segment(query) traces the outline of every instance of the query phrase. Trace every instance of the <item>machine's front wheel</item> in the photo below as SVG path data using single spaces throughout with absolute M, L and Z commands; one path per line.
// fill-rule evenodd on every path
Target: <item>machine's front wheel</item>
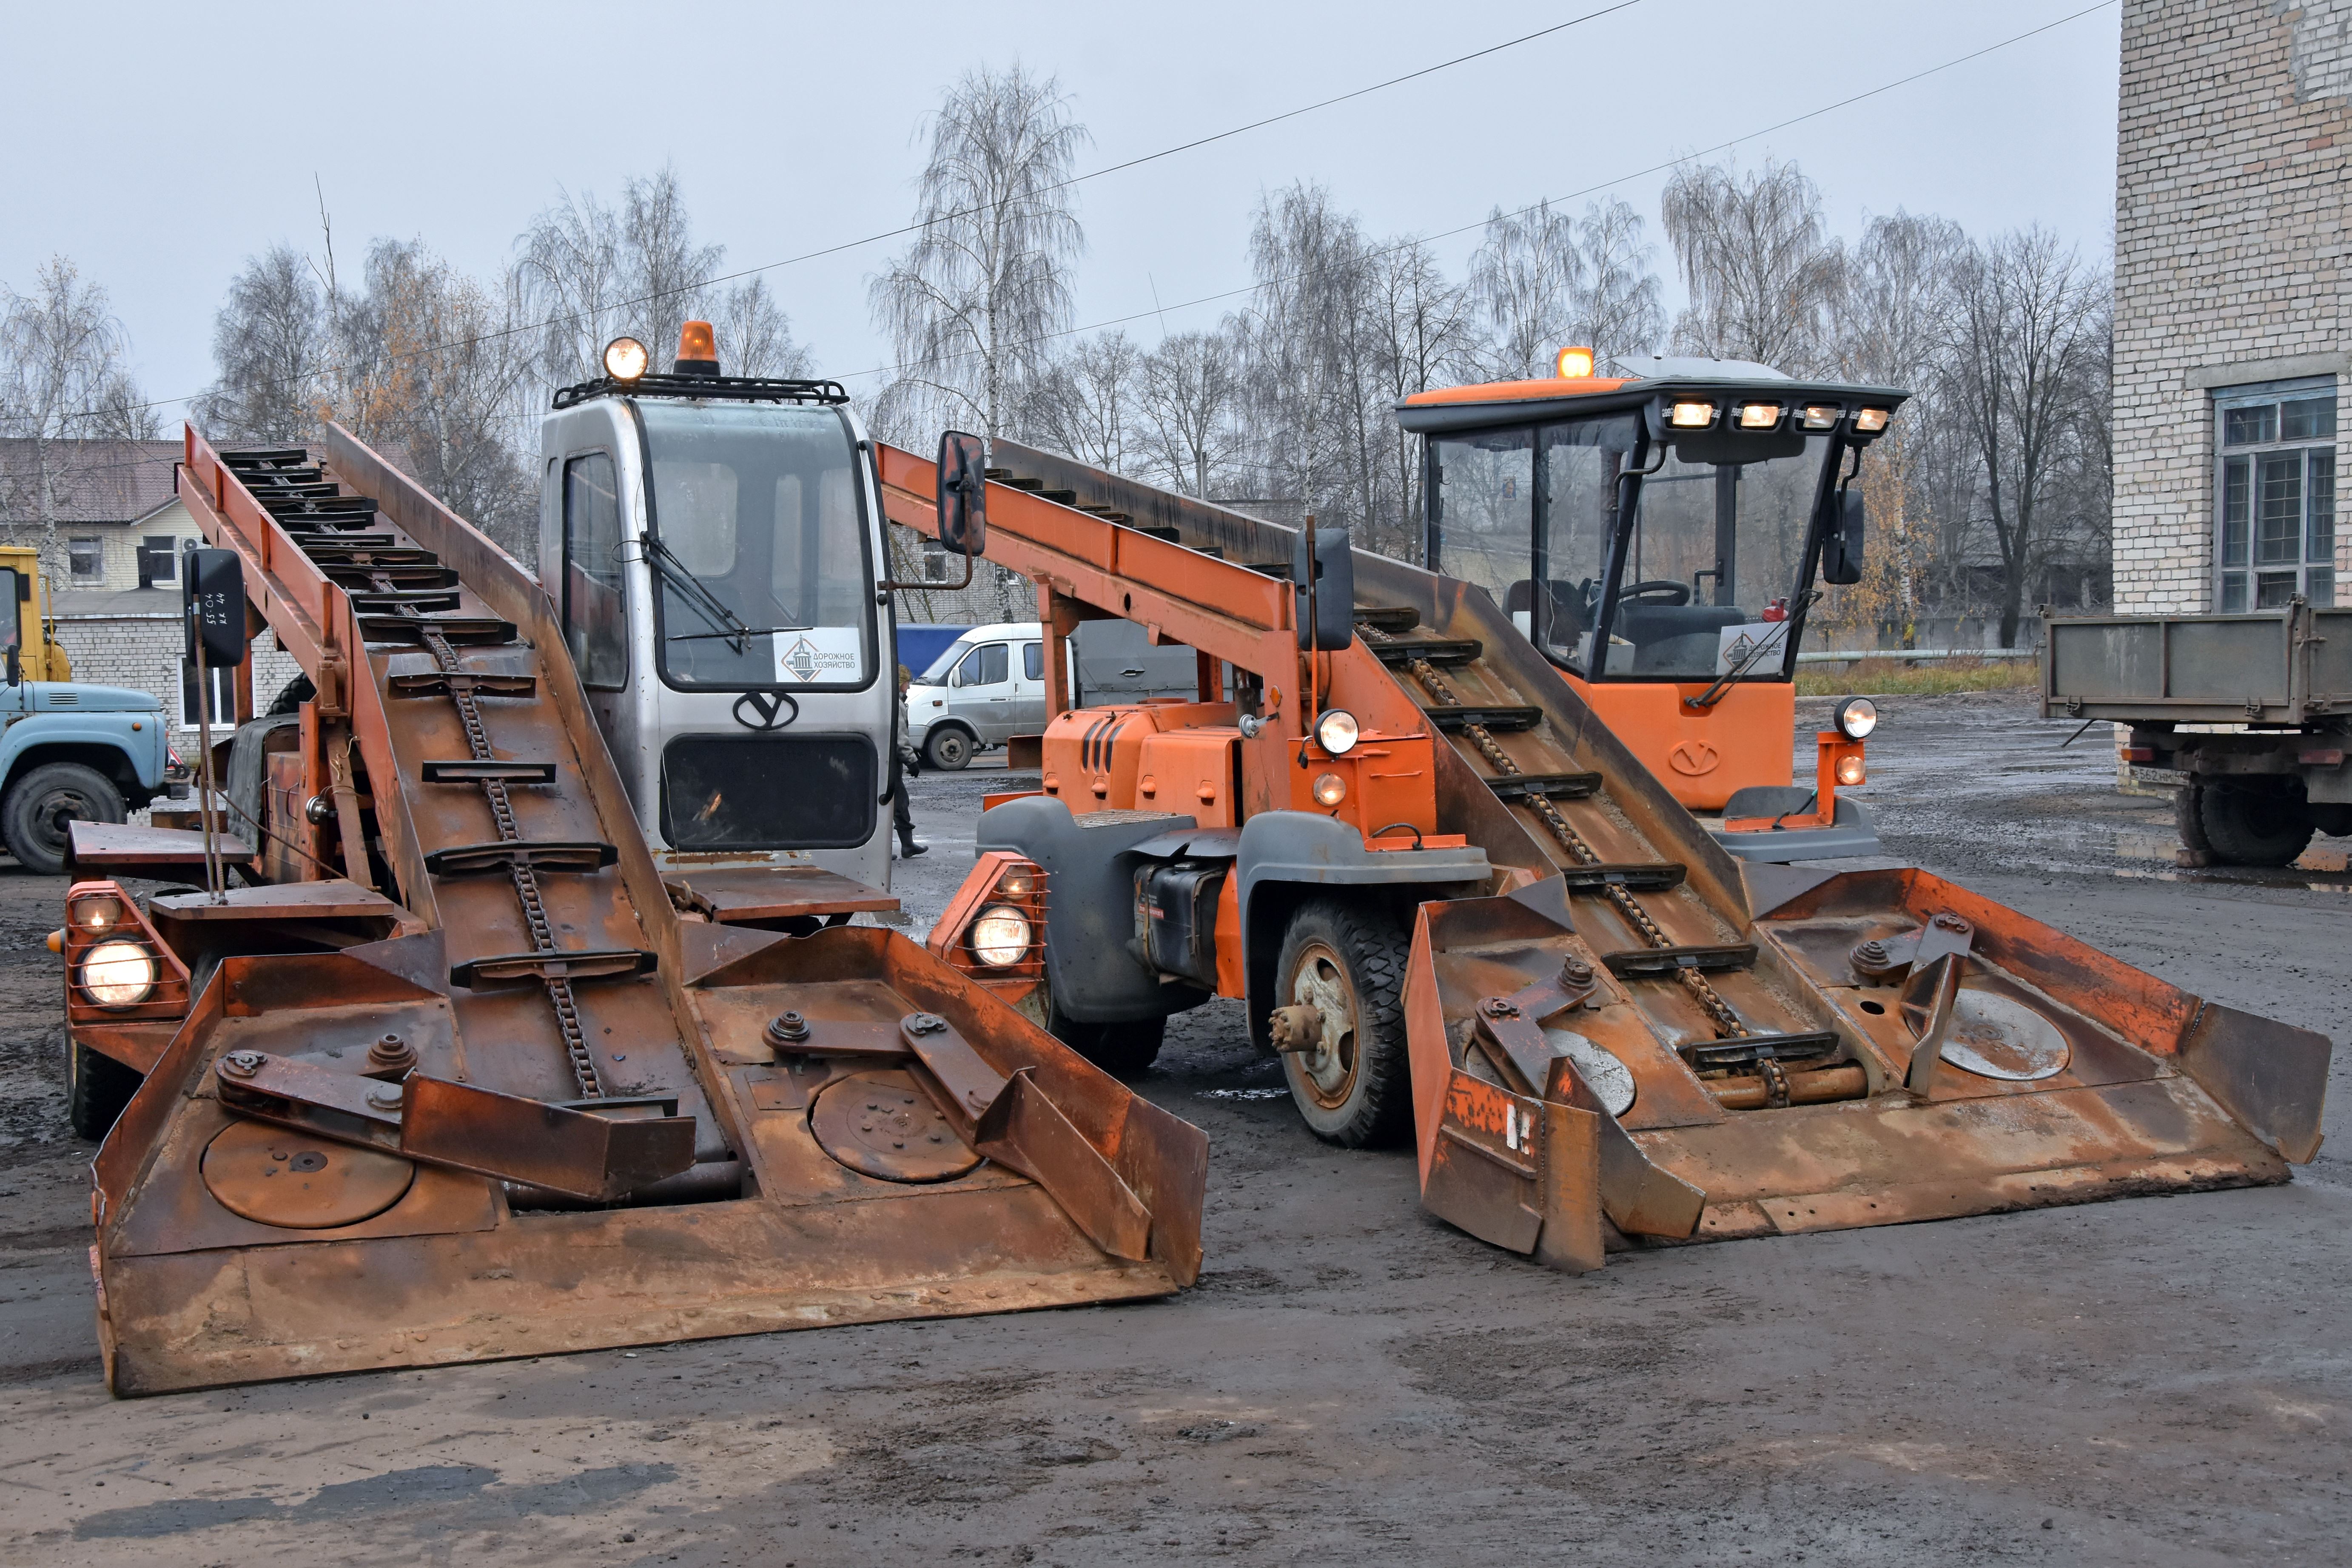
M 2297 781 L 2248 781 L 2241 783 L 2207 782 L 2199 788 L 2198 816 L 2212 858 L 2220 863 L 2274 868 L 2291 863 L 2305 850 L 2315 830 Z
M 1309 1128 L 1324 1140 L 1350 1148 L 1397 1142 L 1411 1130 L 1411 1079 L 1401 992 L 1408 964 L 1409 937 L 1387 910 L 1319 899 L 1302 904 L 1289 921 L 1277 967 L 1276 1007 L 1289 1027 L 1276 1030 L 1277 1042 L 1288 1044 L 1281 1058 L 1294 1101 Z
M 30 770 L 11 788 L 0 808 L 0 836 L 26 870 L 47 876 L 62 872 L 68 849 L 70 821 L 80 820 L 121 824 L 127 816 L 122 795 L 110 780 L 90 767 L 72 763 L 49 763 Z
M 927 765 L 937 771 L 961 771 L 968 765 L 973 752 L 972 737 L 960 728 L 950 725 L 934 728 L 926 738 L 923 749 Z
M 68 1043 L 68 1104 L 69 1123 L 76 1135 L 92 1142 L 102 1141 L 143 1081 L 142 1074 L 70 1038 Z
M 1109 1023 L 1089 1023 L 1070 1018 L 1053 1004 L 1049 994 L 1046 1005 L 1047 1032 L 1106 1072 L 1120 1078 L 1138 1076 L 1151 1067 L 1163 1045 L 1166 1017 Z

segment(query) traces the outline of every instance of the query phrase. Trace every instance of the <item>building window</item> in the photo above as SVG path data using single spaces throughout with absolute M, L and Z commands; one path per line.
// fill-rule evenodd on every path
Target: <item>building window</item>
M 236 666 L 215 666 L 209 670 L 213 687 L 213 705 L 210 720 L 214 725 L 236 725 Z M 197 667 L 193 660 L 183 658 L 181 672 L 181 721 L 184 728 L 195 728 L 204 721 L 198 706 L 199 684 Z
M 147 536 L 138 553 L 141 587 L 147 588 L 173 584 L 175 580 L 178 540 L 172 536 Z
M 2222 613 L 2284 607 L 2298 595 L 2315 605 L 2331 606 L 2334 599 L 2336 398 L 2333 381 L 2235 389 L 2216 395 L 2220 452 L 2218 481 L 2218 605 Z
M 103 552 L 102 540 L 94 537 L 70 538 L 68 542 L 69 574 L 75 579 L 95 579 L 103 576 Z

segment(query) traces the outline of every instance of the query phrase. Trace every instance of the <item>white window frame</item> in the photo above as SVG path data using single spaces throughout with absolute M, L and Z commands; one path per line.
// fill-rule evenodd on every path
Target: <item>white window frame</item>
M 2298 560 L 2292 568 L 2273 563 L 2268 575 L 2294 574 L 2294 591 L 2315 603 L 2333 604 L 2337 600 L 2333 545 L 2326 561 L 2309 558 L 2313 493 L 2311 452 L 2326 451 L 2332 495 L 2341 489 L 2341 477 L 2336 473 L 2336 437 L 2333 430 L 2326 436 L 2290 439 L 2276 431 L 2269 441 L 2231 446 L 2225 442 L 2231 411 L 2324 396 L 2337 403 L 2336 418 L 2342 419 L 2338 377 L 2326 375 L 2216 388 L 2211 392 L 2213 445 L 2210 604 L 2219 614 L 2252 611 L 2260 603 L 2264 568 L 2259 558 L 2261 457 L 2296 452 L 2305 454 L 2298 476 L 2301 488 Z M 2239 459 L 2247 463 L 2246 559 L 2235 564 L 2229 558 L 2231 465 Z M 2336 516 L 2330 537 L 2341 536 L 2341 506 L 2330 499 Z M 2324 574 L 2326 594 L 2314 592 L 2313 573 Z M 2240 580 L 2235 603 L 2231 593 L 2233 577 Z

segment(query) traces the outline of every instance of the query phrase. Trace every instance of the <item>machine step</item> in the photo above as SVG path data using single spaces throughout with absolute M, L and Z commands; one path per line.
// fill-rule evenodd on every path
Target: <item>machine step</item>
M 1832 1032 L 1818 1032 L 1743 1037 L 1738 1038 L 1685 1044 L 1678 1047 L 1679 1053 L 1695 1070 L 1708 1070 L 1755 1065 L 1762 1061 L 1811 1061 L 1833 1054 L 1840 1047 L 1840 1037 Z
M 517 629 L 513 623 L 489 616 L 407 616 L 393 615 L 359 615 L 357 618 L 363 638 L 370 643 L 398 643 L 421 647 L 425 632 L 436 632 L 451 644 L 492 645 L 513 643 L 517 637 Z
M 1557 799 L 1575 799 L 1587 798 L 1598 793 L 1603 779 L 1598 772 L 1576 773 L 1523 774 L 1489 778 L 1485 781 L 1496 797 L 1507 803 L 1536 797 Z
M 1686 969 L 1706 972 L 1738 971 L 1751 968 L 1759 952 L 1754 943 L 1677 946 L 1628 950 L 1601 954 L 1605 966 L 1618 978 L 1652 978 L 1675 975 Z
M 472 990 L 484 982 L 565 980 L 570 981 L 635 976 L 655 972 L 658 955 L 649 951 L 630 949 L 527 952 L 470 960 L 451 967 L 451 984 Z
M 490 782 L 528 784 L 552 784 L 556 779 L 556 767 L 553 763 L 470 759 L 424 760 L 419 766 L 424 784 L 476 784 Z
M 528 841 L 495 840 L 473 845 L 450 847 L 430 852 L 425 857 L 427 872 L 436 877 L 456 876 L 521 867 L 536 870 L 593 872 L 614 865 L 619 854 L 613 845 L 592 841 Z
M 1678 863 L 1660 862 L 1637 864 L 1602 864 L 1562 867 L 1559 873 L 1567 888 L 1573 892 L 1600 892 L 1613 885 L 1635 891 L 1662 891 L 1681 885 L 1687 874 L 1687 868 Z
M 429 698 L 464 694 L 477 697 L 532 698 L 538 694 L 537 679 L 532 675 L 460 672 L 451 675 L 435 670 L 412 674 L 388 676 L 385 682 L 392 695 L 403 698 Z
M 1423 659 L 1433 665 L 1459 665 L 1475 660 L 1483 656 L 1483 645 L 1475 639 L 1428 639 L 1381 642 L 1368 645 L 1382 663 L 1391 667 L 1406 664 L 1415 659 Z
M 1543 719 L 1542 709 L 1532 705 L 1463 705 L 1425 707 L 1423 711 L 1433 725 L 1442 731 L 1457 731 L 1475 725 L 1493 731 L 1523 731 L 1535 728 Z
M 453 611 L 460 606 L 460 595 L 452 589 L 408 589 L 381 590 L 371 589 L 349 594 L 354 609 L 365 615 L 394 613 L 404 608 L 422 613 Z

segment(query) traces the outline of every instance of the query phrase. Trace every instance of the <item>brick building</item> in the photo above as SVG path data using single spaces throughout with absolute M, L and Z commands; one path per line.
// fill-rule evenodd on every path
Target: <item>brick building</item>
M 40 447 L 28 439 L 0 440 L 0 530 L 14 541 L 40 545 L 53 522 L 58 544 L 47 563 L 57 635 L 78 680 L 147 690 L 162 700 L 181 732 L 197 728 L 197 677 L 183 657 L 178 552 L 201 536 L 176 494 L 176 467 L 184 449 L 179 441 L 52 441 Z M 298 670 L 266 633 L 255 642 L 255 701 L 266 708 Z M 228 671 L 217 672 L 215 716 L 232 713 Z M 37 493 L 46 480 L 50 499 L 46 524 Z
M 2352 532 L 2336 527 L 2339 386 L 2352 362 L 2347 339 L 2345 184 L 2352 161 L 2352 0 L 2126 0 L 2123 14 L 2116 258 L 2114 579 L 2116 608 L 2124 613 L 2236 610 L 2284 605 L 2294 594 L 2334 604 L 2339 574 L 2352 567 Z

